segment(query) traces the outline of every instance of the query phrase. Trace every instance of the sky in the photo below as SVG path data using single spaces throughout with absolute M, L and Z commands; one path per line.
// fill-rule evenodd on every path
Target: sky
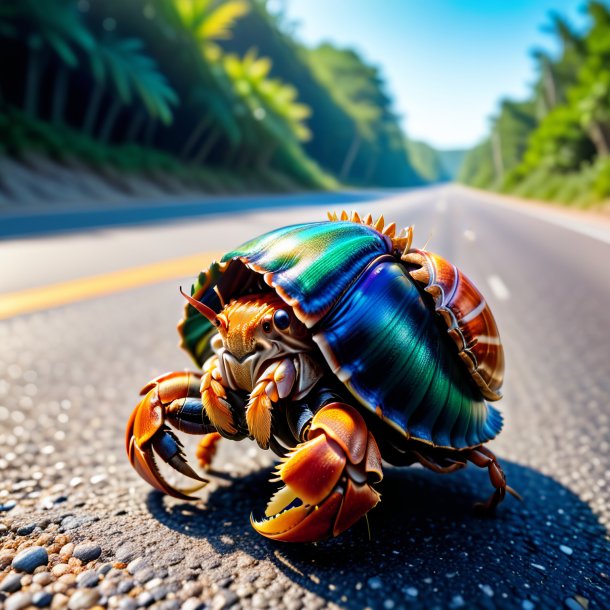
M 297 22 L 296 37 L 309 46 L 326 41 L 357 50 L 367 62 L 380 67 L 407 134 L 413 139 L 423 140 L 440 149 L 470 148 L 487 135 L 490 119 L 503 97 L 526 98 L 537 73 L 530 52 L 535 47 L 557 52 L 557 46 L 542 26 L 550 22 L 548 15 L 553 10 L 568 18 L 569 22 L 582 29 L 586 23 L 582 0 L 283 0 L 284 8 L 288 20 Z

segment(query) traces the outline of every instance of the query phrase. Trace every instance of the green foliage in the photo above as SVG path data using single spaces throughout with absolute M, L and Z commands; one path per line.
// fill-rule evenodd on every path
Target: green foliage
M 609 158 L 610 154 L 610 10 L 604 2 L 590 1 L 587 7 L 591 24 L 589 30 L 580 35 L 575 33 L 566 21 L 556 14 L 552 15 L 549 31 L 560 40 L 562 51 L 556 59 L 541 51 L 535 51 L 539 75 L 530 99 L 523 102 L 504 101 L 499 114 L 493 121 L 490 138 L 467 155 L 459 178 L 469 184 L 574 205 L 589 205 L 610 196 Z
M 406 144 L 410 161 L 415 170 L 424 181 L 432 183 L 451 180 L 453 176 L 445 166 L 441 157 L 440 152 L 425 143 L 407 139 Z
M 166 77 L 158 70 L 155 60 L 145 54 L 143 42 L 136 38 L 121 39 L 108 35 L 98 40 L 90 55 L 91 69 L 94 78 L 102 84 L 110 83 L 123 105 L 130 105 L 137 97 L 144 105 L 151 119 L 159 119 L 165 124 L 170 124 L 173 118 L 171 107 L 179 103 L 178 96 L 168 83 Z

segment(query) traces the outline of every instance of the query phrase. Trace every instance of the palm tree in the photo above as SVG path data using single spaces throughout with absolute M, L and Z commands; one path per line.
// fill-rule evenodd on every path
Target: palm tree
M 45 51 L 49 51 L 60 60 L 60 76 L 56 81 L 53 106 L 53 112 L 56 117 L 60 117 L 67 86 L 67 70 L 75 68 L 78 64 L 78 53 L 82 51 L 89 52 L 94 44 L 93 38 L 81 20 L 74 3 L 70 0 L 49 0 L 42 2 L 35 0 L 21 0 L 17 2 L 1 3 L 0 8 L 0 34 L 24 40 L 28 49 L 28 65 L 25 80 L 23 106 L 26 112 L 33 117 L 37 117 L 40 82 L 44 66 L 49 56 Z
M 170 124 L 173 119 L 171 107 L 178 104 L 179 100 L 175 92 L 168 83 L 165 77 L 157 68 L 156 62 L 144 52 L 144 46 L 141 40 L 134 38 L 119 39 L 114 36 L 108 35 L 95 42 L 95 47 L 90 55 L 91 70 L 96 83 L 91 95 L 83 123 L 83 130 L 90 135 L 94 132 L 104 95 L 110 87 L 113 93 L 111 103 L 99 131 L 99 136 L 102 141 L 107 141 L 110 137 L 117 119 L 122 109 L 136 101 L 144 108 L 146 116 L 152 121 L 160 121 L 164 124 Z M 134 137 L 134 123 L 142 124 L 142 112 L 135 111 L 132 126 L 128 131 L 130 137 Z

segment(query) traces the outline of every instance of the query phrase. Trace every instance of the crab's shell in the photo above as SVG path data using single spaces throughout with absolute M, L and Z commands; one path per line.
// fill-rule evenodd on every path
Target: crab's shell
M 232 298 L 271 287 L 309 329 L 331 369 L 361 404 L 403 435 L 436 446 L 460 449 L 476 446 L 496 436 L 503 425 L 499 412 L 484 401 L 499 399 L 503 370 L 503 353 L 493 316 L 475 286 L 451 264 L 425 251 L 411 250 L 402 256 L 396 252 L 391 239 L 370 226 L 352 222 L 317 222 L 280 228 L 245 243 L 203 272 L 192 288 L 192 296 L 217 311 Z M 200 366 L 211 353 L 209 341 L 216 329 L 189 305 L 179 326 L 183 346 Z

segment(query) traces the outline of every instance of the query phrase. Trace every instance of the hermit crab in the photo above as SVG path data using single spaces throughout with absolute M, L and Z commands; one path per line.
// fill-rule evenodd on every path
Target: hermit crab
M 202 272 L 192 287 L 178 328 L 185 348 L 202 372 L 175 372 L 162 375 L 147 384 L 127 426 L 126 445 L 130 461 L 141 476 L 158 490 L 187 500 L 192 492 L 171 486 L 160 471 L 155 455 L 178 471 L 201 482 L 206 481 L 188 465 L 180 442 L 169 426 L 185 433 L 203 435 L 197 454 L 201 467 L 209 467 L 219 438 L 238 440 L 248 437 L 282 457 L 275 474 L 283 486 L 270 498 L 263 520 L 250 519 L 256 531 L 272 539 L 291 542 L 316 541 L 340 534 L 372 509 L 381 499 L 374 486 L 382 479 L 382 460 L 398 466 L 418 463 L 439 473 L 450 473 L 471 463 L 488 470 L 494 492 L 479 509 L 492 511 L 508 491 L 514 495 L 495 456 L 483 445 L 501 432 L 502 415 L 486 401 L 499 400 L 505 359 L 494 317 L 482 295 L 465 275 L 438 255 L 411 247 L 412 227 L 397 234 L 395 224 L 343 212 L 329 214 L 329 221 L 299 224 L 278 229 L 248 241 Z

